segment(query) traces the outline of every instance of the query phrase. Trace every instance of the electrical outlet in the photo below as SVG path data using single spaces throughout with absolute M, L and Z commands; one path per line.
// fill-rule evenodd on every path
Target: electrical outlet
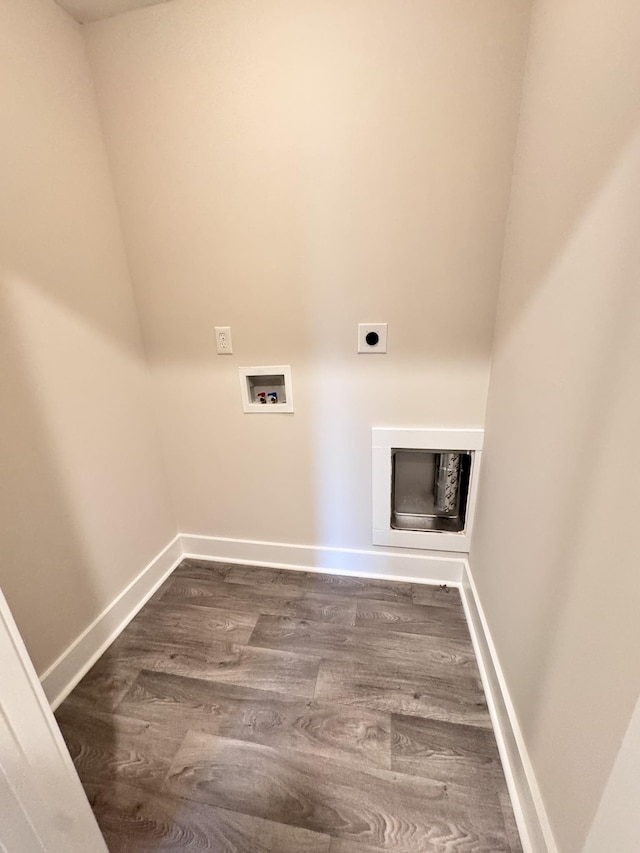
M 216 338 L 217 354 L 232 354 L 232 348 L 231 327 L 215 327 Z

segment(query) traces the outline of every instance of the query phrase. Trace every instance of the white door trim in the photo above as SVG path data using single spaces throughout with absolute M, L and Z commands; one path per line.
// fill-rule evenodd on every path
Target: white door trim
M 0 590 L 0 665 L 2 672 L 2 683 L 0 689 L 0 815 L 0 850 L 30 853 L 107 853 L 107 849 L 51 710 L 5 599 Z

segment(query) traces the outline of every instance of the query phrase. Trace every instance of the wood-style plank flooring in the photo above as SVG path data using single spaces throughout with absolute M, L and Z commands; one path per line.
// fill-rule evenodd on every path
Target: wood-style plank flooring
M 212 563 L 186 559 L 58 709 L 57 719 L 111 853 L 203 853 L 520 853 L 521 848 L 459 594 L 456 589 Z

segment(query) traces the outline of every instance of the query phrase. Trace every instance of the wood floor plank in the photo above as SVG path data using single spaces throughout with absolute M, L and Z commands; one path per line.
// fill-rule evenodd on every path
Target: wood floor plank
M 414 583 L 412 586 L 412 600 L 414 604 L 447 607 L 451 608 L 455 610 L 463 611 L 462 602 L 459 590 L 457 588 L 446 585 L 439 585 Z
M 163 601 L 189 603 L 205 606 L 222 607 L 238 612 L 287 616 L 350 625 L 354 624 L 356 602 L 346 597 L 330 596 L 298 591 L 288 595 L 276 590 L 266 591 L 255 585 L 228 583 L 216 579 L 207 581 L 181 577 L 172 581 L 169 588 L 163 597 Z
M 162 638 L 165 643 L 207 643 L 213 640 L 243 644 L 248 642 L 257 621 L 258 613 L 239 612 L 224 608 L 211 606 L 203 607 L 169 599 L 156 602 L 149 602 L 140 613 L 127 627 L 121 636 L 134 637 L 140 642 Z
M 334 702 L 395 713 L 486 727 L 490 727 L 491 723 L 481 682 L 477 679 L 444 679 L 425 675 L 412 666 L 396 665 L 386 668 L 379 662 L 369 665 L 358 662 L 335 660 L 323 660 L 320 666 L 315 696 L 317 700 Z
M 260 616 L 251 637 L 250 645 L 283 650 L 293 650 L 326 658 L 356 661 L 360 660 L 368 664 L 375 661 L 396 661 L 405 665 L 411 663 L 425 674 L 450 678 L 465 677 L 480 677 L 471 641 L 393 632 L 383 633 L 366 628 L 335 625 L 307 620 L 299 620 L 288 617 Z
M 356 604 L 356 626 L 374 628 L 379 631 L 383 631 L 422 634 L 470 641 L 469 630 L 464 617 L 464 612 L 438 606 L 419 605 L 359 599 Z
M 107 655 L 114 666 L 124 665 L 138 668 L 251 687 L 259 689 L 284 691 L 302 697 L 313 698 L 320 659 L 311 656 L 216 641 L 194 643 L 188 640 L 181 641 L 161 637 L 140 639 L 133 633 L 121 635 L 108 650 Z
M 422 836 L 419 847 L 420 853 L 521 853 L 521 848 L 512 848 L 501 832 L 487 831 L 479 833 L 465 824 L 448 823 L 436 823 Z M 384 848 L 349 840 L 332 838 L 329 853 L 388 853 Z M 413 853 L 413 848 L 406 845 L 391 848 L 394 853 Z
M 190 729 L 278 748 L 288 748 L 329 758 L 349 760 L 354 764 L 390 769 L 390 716 L 384 713 L 303 700 L 293 696 L 147 671 L 143 671 L 117 708 L 118 714 L 150 721 L 167 722 L 186 733 Z
M 383 771 L 352 768 L 349 764 L 299 754 L 293 750 L 278 750 L 190 731 L 175 757 L 166 780 L 167 789 L 174 795 L 316 831 L 322 831 L 334 837 L 367 842 L 386 850 L 403 850 L 407 853 L 424 853 L 423 839 L 429 832 L 447 825 L 459 826 L 466 836 L 495 835 L 503 825 L 498 799 L 486 797 L 481 811 L 475 794 L 468 789 L 453 789 L 443 784 Z
M 185 558 L 175 570 L 172 574 L 172 578 L 187 577 L 194 579 L 209 580 L 213 579 L 224 580 L 227 576 L 233 565 L 226 563 L 209 561 L 192 558 Z
M 182 729 L 174 730 L 170 724 L 162 724 L 127 718 L 116 714 L 106 714 L 96 711 L 90 714 L 64 703 L 56 712 L 56 718 L 82 783 L 128 782 L 149 790 L 160 790 L 165 776 L 183 738 Z
M 140 667 L 131 666 L 127 661 L 115 662 L 107 655 L 102 656 L 94 665 L 64 701 L 67 707 L 73 706 L 81 710 L 92 711 L 99 709 L 105 712 L 113 711 L 132 685 L 140 673 Z
M 197 560 L 190 558 L 185 558 L 173 572 L 169 578 L 161 585 L 151 598 L 149 602 L 156 602 L 161 600 L 170 587 L 173 580 L 177 578 L 188 578 L 192 580 L 197 580 L 206 581 L 215 579 L 223 582 L 231 566 L 228 564 Z
M 173 794 L 217 806 L 250 813 L 256 816 L 317 831 L 321 825 L 327 834 L 347 837 L 362 833 L 385 846 L 398 839 L 399 834 L 415 834 L 423 823 L 425 813 L 446 814 L 448 806 L 444 786 L 427 782 L 422 786 L 396 786 L 374 775 L 351 769 L 347 766 L 286 751 L 191 732 L 184 741 L 167 778 L 167 787 Z M 394 813 L 394 819 L 390 818 L 390 808 Z
M 307 583 L 316 584 L 320 582 L 327 593 L 367 598 L 371 599 L 395 601 L 410 601 L 412 597 L 411 585 L 405 582 L 368 578 L 309 573 L 303 573 Z
M 86 792 L 108 846 L 110 853 L 328 853 L 330 840 L 328 836 L 198 803 L 175 798 L 165 794 L 151 793 L 122 783 L 111 785 L 86 785 Z
M 496 791 L 505 786 L 504 777 L 494 734 L 491 729 L 438 720 L 404 716 L 393 714 L 392 719 L 392 750 L 391 769 L 403 773 L 460 785 L 493 786 Z
M 308 572 L 258 568 L 253 566 L 232 566 L 226 577 L 227 582 L 254 585 L 267 590 L 275 589 L 284 594 L 294 594 L 298 592 L 307 592 L 325 595 L 331 594 L 338 595 L 360 596 L 371 599 L 412 602 L 413 590 L 409 583 Z
M 488 712 L 458 591 L 420 585 L 296 573 L 188 559 L 184 561 L 85 677 L 57 712 L 61 726 L 112 853 L 205 853 L 522 853 L 504 779 L 499 767 Z

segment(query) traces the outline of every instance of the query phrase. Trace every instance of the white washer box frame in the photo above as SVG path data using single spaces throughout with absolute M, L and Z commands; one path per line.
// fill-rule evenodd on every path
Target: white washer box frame
M 470 549 L 471 537 L 476 508 L 478 484 L 484 435 L 484 430 L 480 428 L 461 429 L 457 428 L 390 428 L 374 427 L 372 431 L 372 509 L 373 523 L 372 544 L 428 550 L 441 550 L 468 553 Z M 396 449 L 408 449 L 438 452 L 458 451 L 471 453 L 471 471 L 464 530 L 458 533 L 433 531 L 398 530 L 391 527 L 392 505 L 392 452 Z
M 290 365 L 278 365 L 276 366 L 261 366 L 239 367 L 239 372 L 243 410 L 246 413 L 274 414 L 294 412 L 292 384 L 291 369 Z M 249 383 L 252 377 L 259 377 L 261 376 L 282 376 L 286 401 L 282 403 L 256 403 L 251 400 L 249 389 Z

